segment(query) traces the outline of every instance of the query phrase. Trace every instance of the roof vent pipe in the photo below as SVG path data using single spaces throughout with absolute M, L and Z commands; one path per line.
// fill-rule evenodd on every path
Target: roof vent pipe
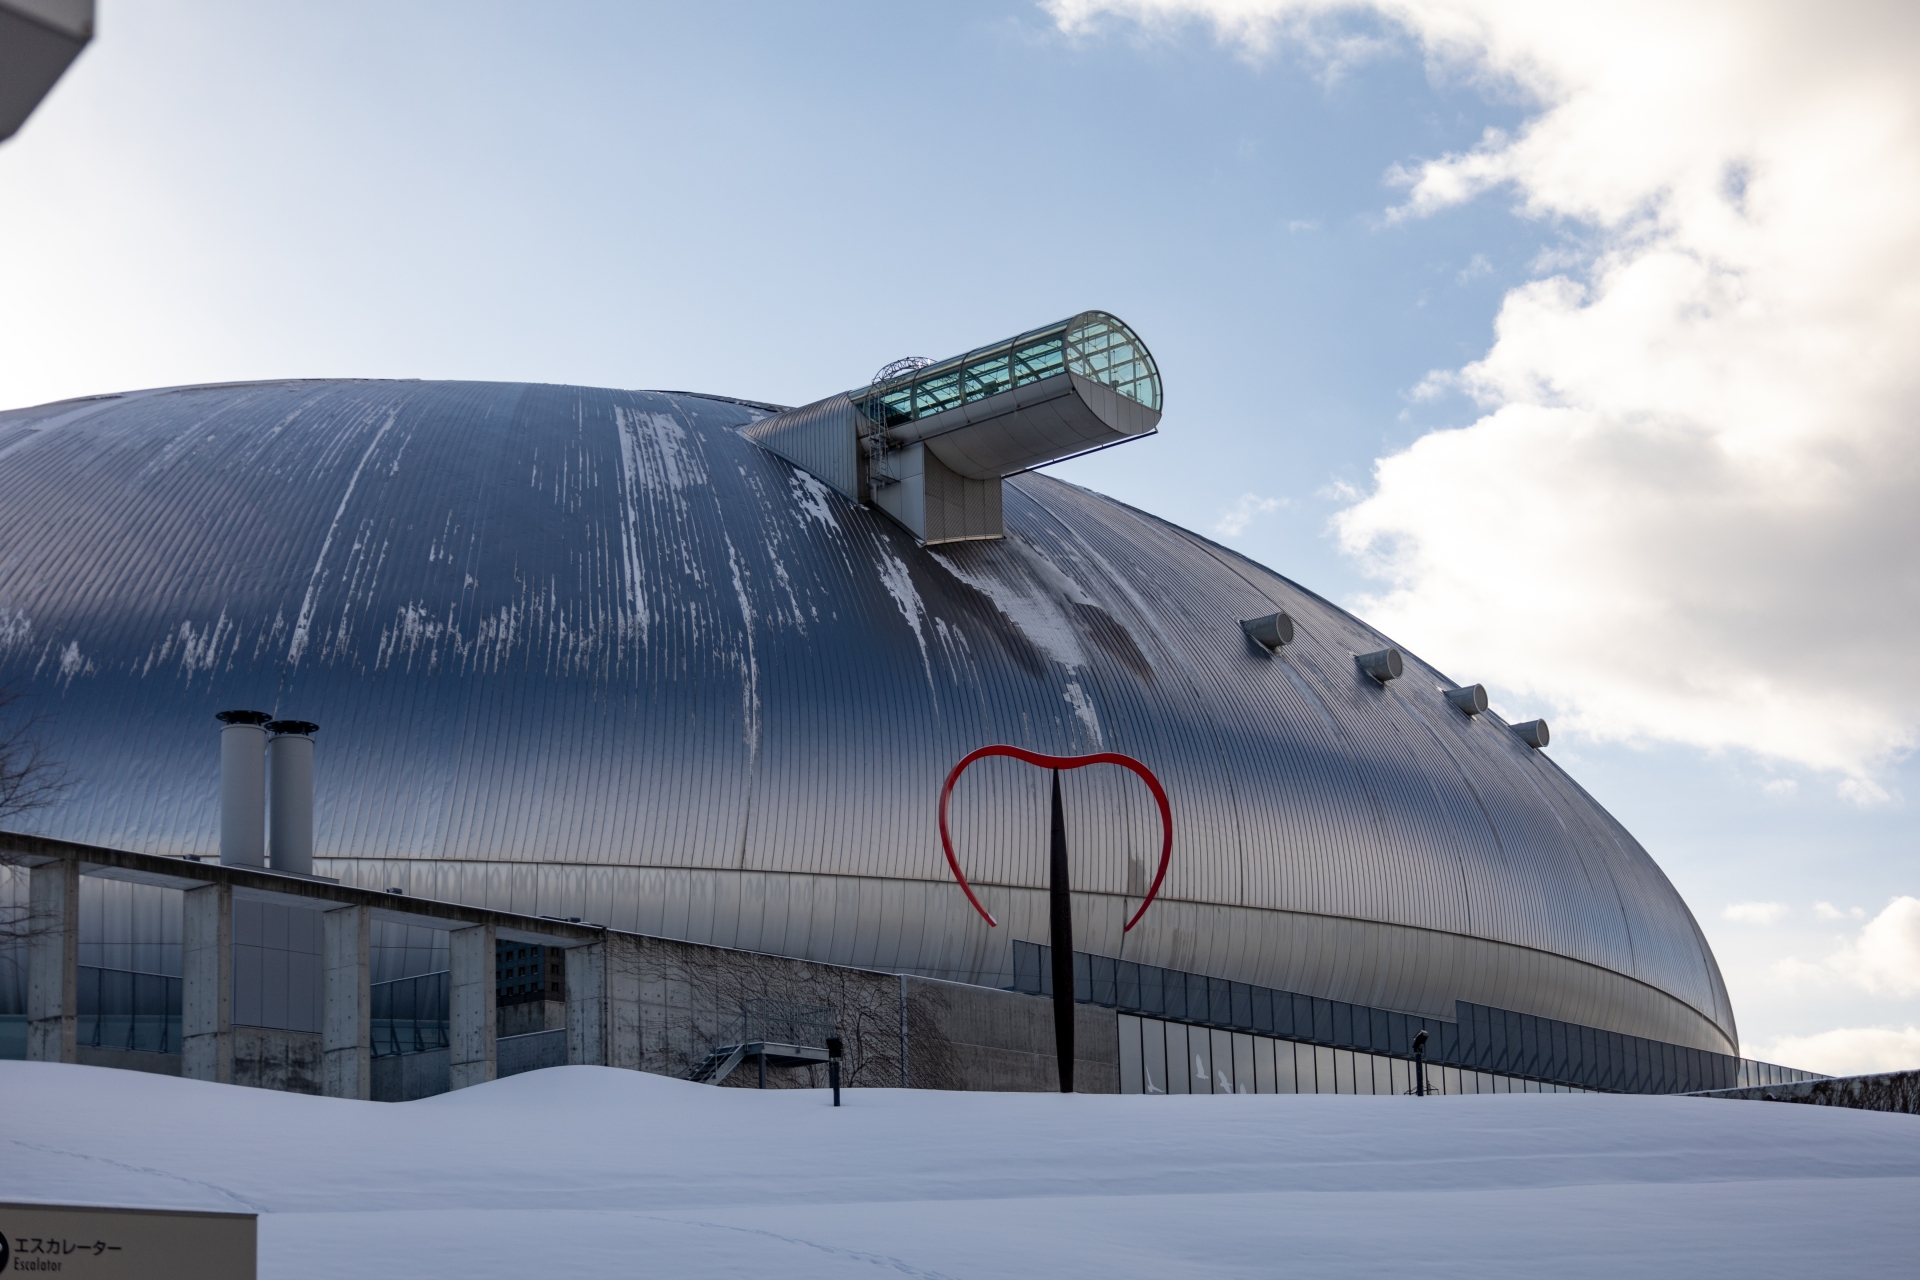
M 312 876 L 313 816 L 313 734 L 320 726 L 310 722 L 294 720 L 274 720 L 266 726 L 274 735 L 267 744 L 270 807 L 270 844 L 271 864 L 273 871 Z
M 1543 718 L 1524 723 L 1512 725 L 1512 731 L 1531 747 L 1538 749 L 1544 748 L 1549 744 L 1550 736 L 1547 722 Z
M 225 865 L 260 867 L 264 865 L 266 808 L 265 754 L 267 735 L 261 726 L 271 718 L 267 713 L 245 710 L 232 710 L 215 713 L 221 723 L 220 860 Z
M 1379 651 L 1357 656 L 1356 660 L 1367 675 L 1383 685 L 1403 674 L 1403 660 L 1399 650 L 1390 647 Z
M 1444 695 L 1447 701 L 1469 716 L 1476 716 L 1486 711 L 1489 705 L 1487 694 L 1483 685 L 1477 683 L 1472 685 L 1445 691 Z
M 1283 611 L 1242 621 L 1243 631 L 1271 653 L 1294 640 L 1294 624 L 1289 615 Z

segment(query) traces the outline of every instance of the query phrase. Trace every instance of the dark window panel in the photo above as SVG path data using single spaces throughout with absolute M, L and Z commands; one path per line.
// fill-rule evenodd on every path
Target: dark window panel
M 1261 1034 L 1272 1035 L 1276 1033 L 1275 1006 L 1276 999 L 1285 999 L 1267 987 L 1253 987 L 1252 992 L 1252 1016 L 1254 1029 Z
M 1231 1025 L 1232 1017 L 1232 1004 L 1229 981 L 1223 979 L 1205 978 L 1207 997 L 1207 1021 L 1213 1025 Z
M 1315 1028 L 1316 1016 L 1314 1002 L 1310 997 L 1294 994 L 1290 1000 L 1292 1014 L 1291 1033 L 1295 1040 L 1310 1043 L 1315 1039 Z
M 1156 966 L 1141 965 L 1139 969 L 1141 986 L 1142 1008 L 1145 1012 L 1164 1015 L 1167 1011 L 1167 1004 L 1165 996 L 1165 970 Z
M 1185 974 L 1176 971 L 1163 969 L 1163 996 L 1167 1018 L 1175 1020 L 1188 1020 L 1188 986 Z
M 1211 1004 L 1208 980 L 1205 975 L 1183 974 L 1189 1020 L 1198 1025 L 1203 1025 L 1211 1021 Z M 1194 1043 L 1190 1036 L 1190 1049 Z

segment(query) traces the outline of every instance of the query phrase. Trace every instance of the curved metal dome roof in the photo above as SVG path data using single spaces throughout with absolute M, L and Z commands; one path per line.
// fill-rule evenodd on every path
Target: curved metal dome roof
M 32 823 L 42 834 L 160 853 L 210 853 L 218 825 L 216 710 L 242 705 L 318 721 L 316 868 L 351 882 L 786 954 L 1000 984 L 1013 938 L 1045 940 L 1045 776 L 1004 759 L 977 765 L 956 791 L 952 821 L 968 877 L 1003 926 L 989 931 L 948 877 L 933 818 L 939 781 L 960 755 L 995 740 L 1050 753 L 1123 750 L 1152 766 L 1172 796 L 1175 860 L 1160 902 L 1122 939 L 1158 849 L 1157 817 L 1145 792 L 1116 771 L 1081 770 L 1066 782 L 1079 945 L 1091 951 L 1380 1007 L 1451 1017 L 1455 998 L 1721 1051 L 1735 1051 L 1735 1024 L 1714 959 L 1684 903 L 1643 849 L 1571 780 L 1492 715 L 1466 716 L 1442 697 L 1453 683 L 1415 658 L 1384 687 L 1354 661 L 1389 642 L 1357 619 L 1251 561 L 1110 499 L 1038 474 L 1007 482 L 1004 540 L 929 548 L 738 434 L 766 408 L 716 397 L 520 384 L 306 381 L 136 392 L 0 414 L 0 674 L 53 716 L 50 744 L 77 776 L 66 803 Z M 1296 622 L 1294 641 L 1270 654 L 1239 623 L 1279 609 Z

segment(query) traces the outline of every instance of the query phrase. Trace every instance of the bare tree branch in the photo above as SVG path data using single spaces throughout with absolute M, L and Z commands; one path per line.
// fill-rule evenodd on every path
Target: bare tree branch
M 9 714 L 22 697 L 16 690 L 0 686 L 0 829 L 8 828 L 19 816 L 52 806 L 72 784 L 63 763 L 50 755 L 44 745 L 45 716 L 34 714 L 23 717 Z M 46 926 L 32 917 L 28 899 L 25 874 L 16 857 L 0 848 L 0 868 L 17 868 L 4 872 L 12 881 L 0 899 L 0 949 L 8 949 Z
M 22 696 L 15 690 L 0 686 L 0 826 L 23 814 L 51 806 L 72 785 L 64 763 L 48 754 L 43 741 L 46 718 L 38 712 L 20 719 L 7 714 Z

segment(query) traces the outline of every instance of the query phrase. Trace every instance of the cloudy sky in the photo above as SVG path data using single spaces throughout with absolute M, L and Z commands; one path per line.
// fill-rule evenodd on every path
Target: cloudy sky
M 1891 4 L 1252 0 L 982 0 L 969 4 L 385 5 L 100 3 L 100 36 L 18 138 L 0 148 L 0 407 L 148 385 L 290 376 L 473 377 L 712 391 L 792 403 L 859 383 L 888 358 L 949 353 L 1093 305 L 1138 326 L 1164 368 L 1169 411 L 1160 438 L 1058 468 L 1062 474 L 1217 537 L 1356 610 L 1517 717 L 1552 719 L 1555 757 L 1639 836 L 1688 898 L 1721 958 L 1749 1054 L 1828 1071 L 1920 1065 L 1920 681 L 1907 673 L 1920 624 L 1920 7 Z

